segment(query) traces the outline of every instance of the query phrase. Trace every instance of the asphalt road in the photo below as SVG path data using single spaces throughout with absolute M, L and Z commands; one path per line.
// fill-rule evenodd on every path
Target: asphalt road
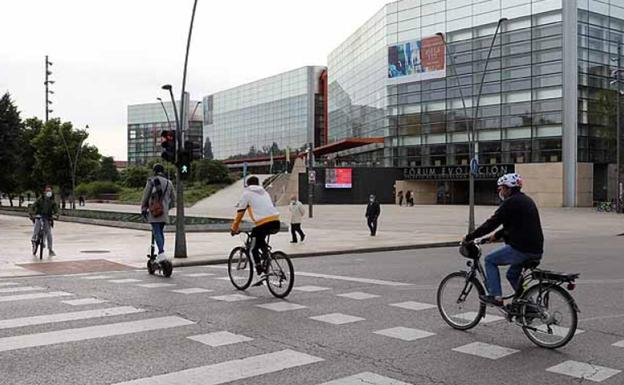
M 435 294 L 439 281 L 448 273 L 465 267 L 455 248 L 295 259 L 296 287 L 286 301 L 275 300 L 265 287 L 250 288 L 244 294 L 233 289 L 222 266 L 178 268 L 170 279 L 148 276 L 144 270 L 65 276 L 43 276 L 0 280 L 0 384 L 219 384 L 379 384 L 566 384 L 581 380 L 568 375 L 576 372 L 603 384 L 624 384 L 624 342 L 624 320 L 624 292 L 623 237 L 606 237 L 549 243 L 543 268 L 582 273 L 576 289 L 572 292 L 580 308 L 580 332 L 567 347 L 554 351 L 535 347 L 518 327 L 496 318 L 467 332 L 454 331 L 444 323 L 435 307 L 412 310 L 394 305 L 407 302 L 435 305 Z M 277 303 L 283 311 L 257 306 Z M 147 287 L 143 284 L 168 284 L 172 286 Z M 241 293 L 250 297 L 221 297 Z M 476 346 L 478 355 L 465 353 Z M 184 293 L 173 291 L 185 289 L 198 289 Z M 500 315 L 494 310 L 488 310 L 492 316 Z M 244 299 L 230 302 L 223 299 Z

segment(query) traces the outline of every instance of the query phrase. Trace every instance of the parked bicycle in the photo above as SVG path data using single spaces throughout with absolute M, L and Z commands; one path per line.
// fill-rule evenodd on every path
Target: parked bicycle
M 519 290 L 503 298 L 512 302 L 499 309 L 508 321 L 520 326 L 527 337 L 538 346 L 551 349 L 559 348 L 567 344 L 573 337 L 577 328 L 579 308 L 569 292 L 575 289 L 575 281 L 580 274 L 568 274 L 538 269 L 539 260 L 529 260 L 522 265 L 523 269 Z M 480 245 L 486 243 L 486 239 L 476 242 L 465 242 L 460 248 L 460 253 L 469 260 L 467 264 L 468 269 L 449 274 L 440 283 L 437 294 L 437 305 L 443 319 L 452 327 L 459 330 L 467 330 L 475 327 L 486 314 L 486 305 L 480 302 L 479 295 L 486 294 L 486 276 L 480 260 L 482 253 Z M 566 284 L 567 291 L 562 287 Z
M 280 251 L 272 251 L 267 238 L 267 249 L 260 250 L 260 254 L 262 266 L 267 275 L 267 286 L 272 295 L 278 298 L 284 298 L 289 294 L 293 287 L 294 283 L 294 270 L 293 265 L 289 257 L 284 253 Z M 241 232 L 243 239 L 244 246 L 234 248 L 230 253 L 228 260 L 228 274 L 233 285 L 239 290 L 246 290 L 250 285 L 252 281 L 254 272 L 254 263 L 251 257 L 251 232 Z

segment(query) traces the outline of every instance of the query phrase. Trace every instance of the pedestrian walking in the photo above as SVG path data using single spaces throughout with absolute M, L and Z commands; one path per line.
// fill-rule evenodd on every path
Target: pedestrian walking
M 402 206 L 403 205 L 404 195 L 402 190 L 398 192 L 398 198 L 399 206 Z
M 412 194 L 412 193 L 409 189 L 406 193 L 406 206 L 411 206 L 413 205 Z
M 365 217 L 367 218 L 367 224 L 370 230 L 370 235 L 375 237 L 377 230 L 378 220 L 380 213 L 380 205 L 376 198 L 372 193 L 369 197 L 369 202 L 367 206 Z
M 164 227 L 169 221 L 168 211 L 175 205 L 176 196 L 172 182 L 164 176 L 165 169 L 160 163 L 153 166 L 154 177 L 149 178 L 144 189 L 141 211 L 143 216 L 150 223 L 156 244 L 158 248 L 158 255 L 155 261 L 159 263 L 167 259 L 164 247 L 165 240 L 164 235 Z
M 291 214 L 290 221 L 291 232 L 292 238 L 291 243 L 298 243 L 297 234 L 299 234 L 301 242 L 303 242 L 305 238 L 305 234 L 303 232 L 301 227 L 302 219 L 305 214 L 305 208 L 303 204 L 299 201 L 298 201 L 296 196 L 292 194 L 289 205 L 290 216 Z
M 85 200 L 84 193 L 81 193 L 79 197 L 79 206 L 83 207 L 84 205 L 85 207 Z

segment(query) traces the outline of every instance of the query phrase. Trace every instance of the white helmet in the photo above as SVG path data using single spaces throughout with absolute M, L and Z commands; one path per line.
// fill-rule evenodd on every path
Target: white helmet
M 513 187 L 521 188 L 523 184 L 523 181 L 519 174 L 515 173 L 511 173 L 503 176 L 498 179 L 497 185 L 500 186 L 506 186 L 510 188 L 515 188 Z

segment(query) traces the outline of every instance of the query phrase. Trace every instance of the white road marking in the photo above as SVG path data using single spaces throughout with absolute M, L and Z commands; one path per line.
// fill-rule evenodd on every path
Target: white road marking
M 519 350 L 504 347 L 485 343 L 478 342 L 474 342 L 469 344 L 451 349 L 454 351 L 477 356 L 494 360 L 519 352 Z
M 305 272 L 297 272 L 296 275 L 298 276 L 302 276 L 318 278 L 322 278 L 340 280 L 354 282 L 365 283 L 386 286 L 412 286 L 412 284 L 408 283 L 397 282 L 381 280 L 365 278 L 351 277 L 347 276 L 331 275 L 315 273 Z
M 331 288 L 326 287 L 322 287 L 318 286 L 308 285 L 309 286 L 304 286 L 294 287 L 293 290 L 295 290 L 305 292 L 315 292 L 320 291 L 331 290 Z
M 94 276 L 90 276 L 80 277 L 80 279 L 87 280 L 98 280 L 114 278 L 112 276 L 102 275 L 96 275 Z
M 292 310 L 296 310 L 306 308 L 306 306 L 300 305 L 298 304 L 281 301 L 279 302 L 255 305 L 258 307 L 278 312 L 288 311 Z
M 154 288 L 169 287 L 176 286 L 176 284 L 166 283 L 149 283 L 147 284 L 138 284 L 137 286 L 145 288 Z
M 230 280 L 229 276 L 225 276 L 227 277 L 218 277 L 213 279 L 217 279 L 216 280 L 231 281 Z
M 338 296 L 357 300 L 362 300 L 376 298 L 380 297 L 381 296 L 377 295 L 361 292 L 353 292 L 349 293 L 345 293 L 336 295 Z
M 186 370 L 120 383 L 115 385 L 217 385 L 280 371 L 287 369 L 311 364 L 323 361 L 324 359 L 288 349 L 282 351 L 254 356 Z
M 108 282 L 115 283 L 131 283 L 140 282 L 143 280 L 135 279 L 117 279 L 113 280 L 109 280 Z
M 216 275 L 213 273 L 194 273 L 190 274 L 183 274 L 183 276 L 188 277 L 199 277 L 212 276 Z
M 210 297 L 211 298 L 215 300 L 223 301 L 228 302 L 233 302 L 237 301 L 248 300 L 256 298 L 251 296 L 240 294 L 229 294 L 231 295 L 226 295 Z
M 601 382 L 621 372 L 621 370 L 613 369 L 586 363 L 569 360 L 555 366 L 546 369 L 546 371 L 559 374 L 567 375 L 572 377 L 579 378 L 596 382 Z
M 201 335 L 191 336 L 187 338 L 210 346 L 215 347 L 234 344 L 254 340 L 251 338 L 243 335 L 239 335 L 235 334 L 225 331 L 220 331 Z
M 19 285 L 18 283 L 12 282 L 0 282 L 0 287 L 12 286 Z
M 612 345 L 612 346 L 624 348 L 624 340 L 617 342 L 613 344 Z
M 377 385 L 413 385 L 401 381 L 386 377 L 378 375 L 374 373 L 368 372 L 364 372 L 352 376 L 339 379 L 327 382 L 319 385 L 360 385 L 364 384 Z
M 197 294 L 202 293 L 213 292 L 213 290 L 201 288 L 186 288 L 188 289 L 171 290 L 171 291 L 176 293 L 189 295 L 190 294 Z
M 171 316 L 164 317 L 94 326 L 41 333 L 0 338 L 0 351 L 7 351 L 72 342 L 124 335 L 190 325 L 196 324 L 194 322 L 178 317 Z
M 83 298 L 85 299 L 81 299 L 71 300 L 61 301 L 62 303 L 74 306 L 78 306 L 96 304 L 105 303 L 109 301 L 107 301 L 94 298 Z
M 332 324 L 337 325 L 361 321 L 366 320 L 363 318 L 349 315 L 338 313 L 329 314 L 311 317 L 309 318 L 311 319 Z
M 555 325 L 551 325 L 550 327 L 552 331 L 552 334 L 557 336 L 564 337 L 567 335 L 570 329 L 568 328 Z M 537 329 L 544 333 L 548 333 L 548 329 L 547 326 L 542 324 L 542 325 L 537 326 L 536 329 Z M 577 335 L 585 332 L 585 330 L 580 329 L 576 328 L 575 335 Z
M 480 323 L 485 324 L 502 320 L 504 319 L 503 317 L 487 314 L 486 313 L 485 318 L 481 319 Z M 451 315 L 452 318 L 461 318 L 467 320 L 472 320 L 477 316 L 477 312 L 466 312 L 468 313 L 463 313 L 455 315 Z
M 392 306 L 401 308 L 416 311 L 425 310 L 427 309 L 436 308 L 436 305 L 424 303 L 422 303 L 414 301 L 408 301 L 404 302 L 391 304 L 389 305 Z
M 14 293 L 18 292 L 39 291 L 44 290 L 46 289 L 42 287 L 32 286 L 22 286 L 18 287 L 0 288 L 0 293 Z
M 26 300 L 36 299 L 55 298 L 53 297 L 71 296 L 75 294 L 61 291 L 57 291 L 55 292 L 33 293 L 8 296 L 0 296 L 0 302 L 6 302 Z
M 433 333 L 417 329 L 402 327 L 397 327 L 393 328 L 380 330 L 373 332 L 376 334 L 399 339 L 406 341 L 413 341 L 419 339 L 424 338 L 435 335 L 435 333 Z
M 132 314 L 145 311 L 143 310 L 128 306 L 124 306 L 120 307 L 101 309 L 74 312 L 50 314 L 10 319 L 0 320 L 0 329 L 5 329 L 22 327 L 27 326 L 39 325 L 69 321 L 80 320 L 121 315 Z

